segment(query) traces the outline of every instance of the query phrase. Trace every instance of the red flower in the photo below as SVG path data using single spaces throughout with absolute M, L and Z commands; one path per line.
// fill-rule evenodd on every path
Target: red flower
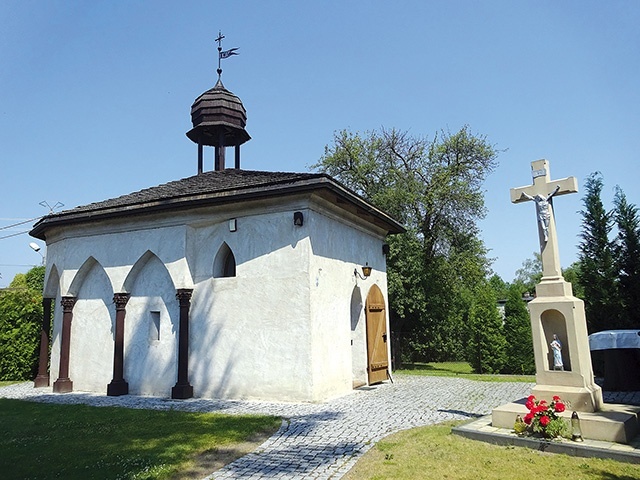
M 527 413 L 529 414 L 526 414 L 523 420 L 528 425 L 530 425 L 534 416 L 532 413 Z
M 550 422 L 550 420 L 548 416 L 544 415 L 542 416 L 541 416 L 539 421 L 541 426 L 546 427 Z
M 560 402 L 556 402 L 554 406 L 555 411 L 558 412 L 564 412 L 565 410 L 565 406 L 564 404 Z
M 535 400 L 536 400 L 534 395 L 530 395 L 527 399 L 526 404 L 525 402 L 525 407 L 530 410 L 536 405 Z
M 560 397 L 556 395 L 552 397 L 554 402 L 556 402 L 560 401 Z

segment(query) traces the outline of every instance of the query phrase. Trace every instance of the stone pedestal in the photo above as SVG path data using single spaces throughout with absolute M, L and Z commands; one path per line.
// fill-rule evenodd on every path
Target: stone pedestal
M 536 288 L 536 298 L 529 303 L 536 368 L 536 385 L 531 393 L 539 400 L 545 399 L 550 404 L 554 395 L 560 396 L 570 409 L 580 412 L 594 412 L 600 410 L 603 404 L 601 388 L 595 383 L 591 363 L 583 301 L 573 296 L 571 284 L 561 278 L 544 278 Z M 563 371 L 554 369 L 553 355 L 550 346 L 555 334 L 562 345 Z
M 628 443 L 633 440 L 640 431 L 640 426 L 638 422 L 638 416 L 640 412 L 640 407 L 636 406 L 607 404 L 600 411 L 592 413 L 586 412 L 579 413 L 580 423 L 583 438 L 588 439 L 620 443 Z M 498 407 L 492 411 L 492 426 L 512 430 L 517 415 L 524 417 L 528 412 L 523 402 L 511 403 Z M 570 423 L 572 411 L 567 410 L 559 415 Z

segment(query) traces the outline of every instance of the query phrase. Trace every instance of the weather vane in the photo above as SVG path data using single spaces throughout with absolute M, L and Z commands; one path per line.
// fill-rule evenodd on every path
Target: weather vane
M 218 66 L 217 73 L 220 80 L 222 72 L 221 65 L 221 59 L 226 59 L 233 55 L 237 55 L 240 54 L 236 52 L 239 48 L 234 48 L 224 51 L 222 49 L 222 41 L 225 37 L 219 30 L 219 34 L 215 41 L 219 44 L 217 48 L 219 53 L 218 60 Z

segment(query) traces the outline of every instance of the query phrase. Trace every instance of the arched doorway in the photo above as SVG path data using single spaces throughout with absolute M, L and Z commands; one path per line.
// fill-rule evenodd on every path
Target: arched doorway
M 373 285 L 368 294 L 365 307 L 366 317 L 368 369 L 368 380 L 369 384 L 379 383 L 386 380 L 388 375 L 389 361 L 388 355 L 385 300 L 382 293 L 377 285 Z

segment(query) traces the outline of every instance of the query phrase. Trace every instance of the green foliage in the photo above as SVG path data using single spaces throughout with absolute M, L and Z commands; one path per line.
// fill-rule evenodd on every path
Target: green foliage
M 620 325 L 624 328 L 640 328 L 640 313 L 636 304 L 640 296 L 640 220 L 637 207 L 629 203 L 621 189 L 617 188 L 614 200 L 614 217 L 618 232 L 614 249 L 616 266 L 618 273 L 618 284 L 621 308 L 620 317 Z
M 504 366 L 506 343 L 503 328 L 502 319 L 496 307 L 497 300 L 490 286 L 486 282 L 475 289 L 467 322 L 468 331 L 467 360 L 472 366 L 476 373 L 499 373 Z
M 618 285 L 617 270 L 614 253 L 614 243 L 608 239 L 613 225 L 612 214 L 605 210 L 601 197 L 603 182 L 600 173 L 595 173 L 587 178 L 585 185 L 586 194 L 583 200 L 584 210 L 580 211 L 583 218 L 579 251 L 580 268 L 579 275 L 580 283 L 584 291 L 585 308 L 589 334 L 604 330 L 621 328 L 620 319 L 621 307 L 618 292 Z
M 384 129 L 380 132 L 353 133 L 345 130 L 334 133 L 333 145 L 325 147 L 325 153 L 314 167 L 334 177 L 369 201 L 390 214 L 406 226 L 407 233 L 389 238 L 390 252 L 387 258 L 391 326 L 396 338 L 400 332 L 401 342 L 394 341 L 393 350 L 403 349 L 401 358 L 414 360 L 454 360 L 462 358 L 465 329 L 464 321 L 470 307 L 471 291 L 478 282 L 486 277 L 489 265 L 476 223 L 485 213 L 482 185 L 487 175 L 495 168 L 497 152 L 484 138 L 472 135 L 466 126 L 456 133 L 442 132 L 432 140 L 412 137 L 405 132 Z
M 30 269 L 25 275 L 25 282 L 27 287 L 33 291 L 42 292 L 44 288 L 45 266 L 37 266 Z
M 574 293 L 585 301 L 588 328 L 590 333 L 609 329 L 640 328 L 640 313 L 635 304 L 640 295 L 640 215 L 637 207 L 629 202 L 621 189 L 617 186 L 614 201 L 614 209 L 610 212 L 606 211 L 601 199 L 603 180 L 599 173 L 593 173 L 586 182 L 586 193 L 583 201 L 585 208 L 581 213 L 583 218 L 580 249 L 580 259 L 573 267 L 578 281 L 574 285 Z M 615 225 L 617 233 L 611 241 L 610 235 Z M 567 275 L 572 272 L 565 272 L 565 277 L 568 281 Z
M 538 252 L 533 252 L 533 258 L 526 259 L 522 264 L 522 267 L 516 271 L 516 278 L 514 279 L 514 283 L 520 286 L 522 293 L 528 293 L 532 295 L 535 293 L 535 288 L 542 278 L 542 263 L 541 254 Z
M 580 271 L 581 267 L 579 261 L 576 261 L 566 268 L 562 270 L 563 278 L 568 282 L 572 284 L 573 295 L 579 298 L 584 300 L 584 289 L 580 281 Z
M 37 372 L 38 352 L 43 314 L 42 301 L 42 277 L 43 267 L 35 267 L 26 274 L 16 274 L 8 289 L 0 291 L 0 380 L 24 380 L 33 379 Z
M 522 299 L 522 294 L 518 285 L 514 285 L 509 288 L 507 300 L 505 307 L 504 334 L 506 341 L 506 361 L 501 373 L 516 374 L 535 374 L 535 362 L 530 317 L 525 303 Z
M 276 431 L 281 422 L 278 418 L 262 416 L 244 416 L 133 409 L 113 407 L 92 407 L 84 405 L 58 405 L 0 399 L 0 421 L 3 431 L 0 441 L 0 469 L 4 479 L 55 479 L 168 479 L 185 470 L 192 455 L 223 448 L 232 450 L 236 444 L 262 432 L 270 434 Z
M 504 300 L 507 298 L 509 289 L 509 284 L 503 280 L 499 275 L 495 274 L 489 278 L 489 284 L 494 292 L 497 299 L 500 300 Z

